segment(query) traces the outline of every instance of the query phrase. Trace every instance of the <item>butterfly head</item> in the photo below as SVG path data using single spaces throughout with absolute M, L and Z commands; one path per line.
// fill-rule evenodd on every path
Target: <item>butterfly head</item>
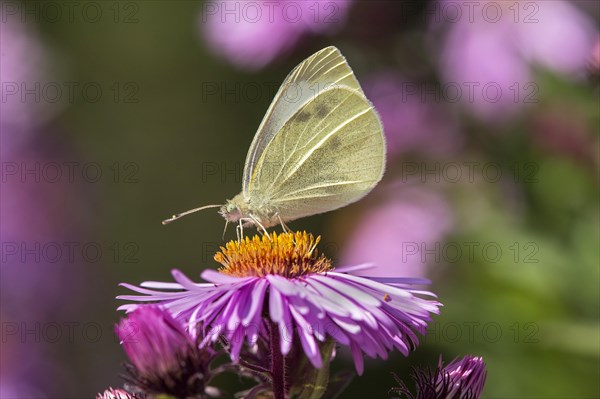
M 237 222 L 239 219 L 244 217 L 243 209 L 245 209 L 243 201 L 239 195 L 230 200 L 227 200 L 226 204 L 221 207 L 219 212 L 223 218 L 230 222 Z

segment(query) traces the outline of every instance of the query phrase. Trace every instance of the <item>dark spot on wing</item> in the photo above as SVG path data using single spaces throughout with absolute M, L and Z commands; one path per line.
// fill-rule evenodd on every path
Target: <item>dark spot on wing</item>
M 308 112 L 304 111 L 302 112 L 300 112 L 297 116 L 297 120 L 300 122 L 305 122 L 309 120 L 311 118 L 312 114 Z
M 330 109 L 324 104 L 320 104 L 317 108 L 316 115 L 319 117 L 324 117 L 328 114 Z
M 337 149 L 341 147 L 342 143 L 341 139 L 339 137 L 335 136 L 330 139 L 330 145 L 332 149 Z

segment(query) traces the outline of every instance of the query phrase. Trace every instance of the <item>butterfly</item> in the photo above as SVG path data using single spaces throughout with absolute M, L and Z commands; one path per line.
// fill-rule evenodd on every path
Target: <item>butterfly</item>
M 244 166 L 242 191 L 223 205 L 208 205 L 174 215 L 162 223 L 167 224 L 184 216 L 203 209 L 220 207 L 219 212 L 227 222 L 239 223 L 240 232 L 246 226 L 252 225 L 266 232 L 266 228 L 281 224 L 284 230 L 289 230 L 285 223 L 297 219 L 338 209 L 357 201 L 370 192 L 381 179 L 385 170 L 386 148 L 381 120 L 370 101 L 366 97 L 348 63 L 336 47 L 330 46 L 319 51 L 296 66 L 283 82 L 262 121 L 250 146 Z

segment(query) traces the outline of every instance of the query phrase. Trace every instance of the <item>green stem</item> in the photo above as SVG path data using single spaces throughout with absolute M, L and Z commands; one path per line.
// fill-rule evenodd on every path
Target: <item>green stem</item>
M 274 399 L 286 399 L 285 384 L 286 386 L 285 375 L 285 357 L 282 355 L 280 342 L 281 338 L 277 324 L 271 321 L 270 326 L 270 338 L 271 360 L 271 366 L 272 384 Z

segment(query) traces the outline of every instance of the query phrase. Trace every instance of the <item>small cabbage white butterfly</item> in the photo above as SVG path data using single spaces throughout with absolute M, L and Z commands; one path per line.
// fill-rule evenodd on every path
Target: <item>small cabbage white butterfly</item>
M 248 152 L 244 168 L 242 192 L 222 205 L 208 205 L 175 215 L 162 222 L 167 224 L 184 216 L 203 209 L 220 207 L 220 213 L 227 222 L 239 222 L 239 229 L 244 225 L 252 225 L 263 229 L 279 224 L 286 230 L 285 222 L 341 208 L 358 200 L 370 192 L 381 179 L 385 168 L 385 141 L 381 122 L 371 103 L 365 96 L 349 65 L 336 47 L 330 46 L 312 55 L 297 66 L 284 80 L 259 127 Z

